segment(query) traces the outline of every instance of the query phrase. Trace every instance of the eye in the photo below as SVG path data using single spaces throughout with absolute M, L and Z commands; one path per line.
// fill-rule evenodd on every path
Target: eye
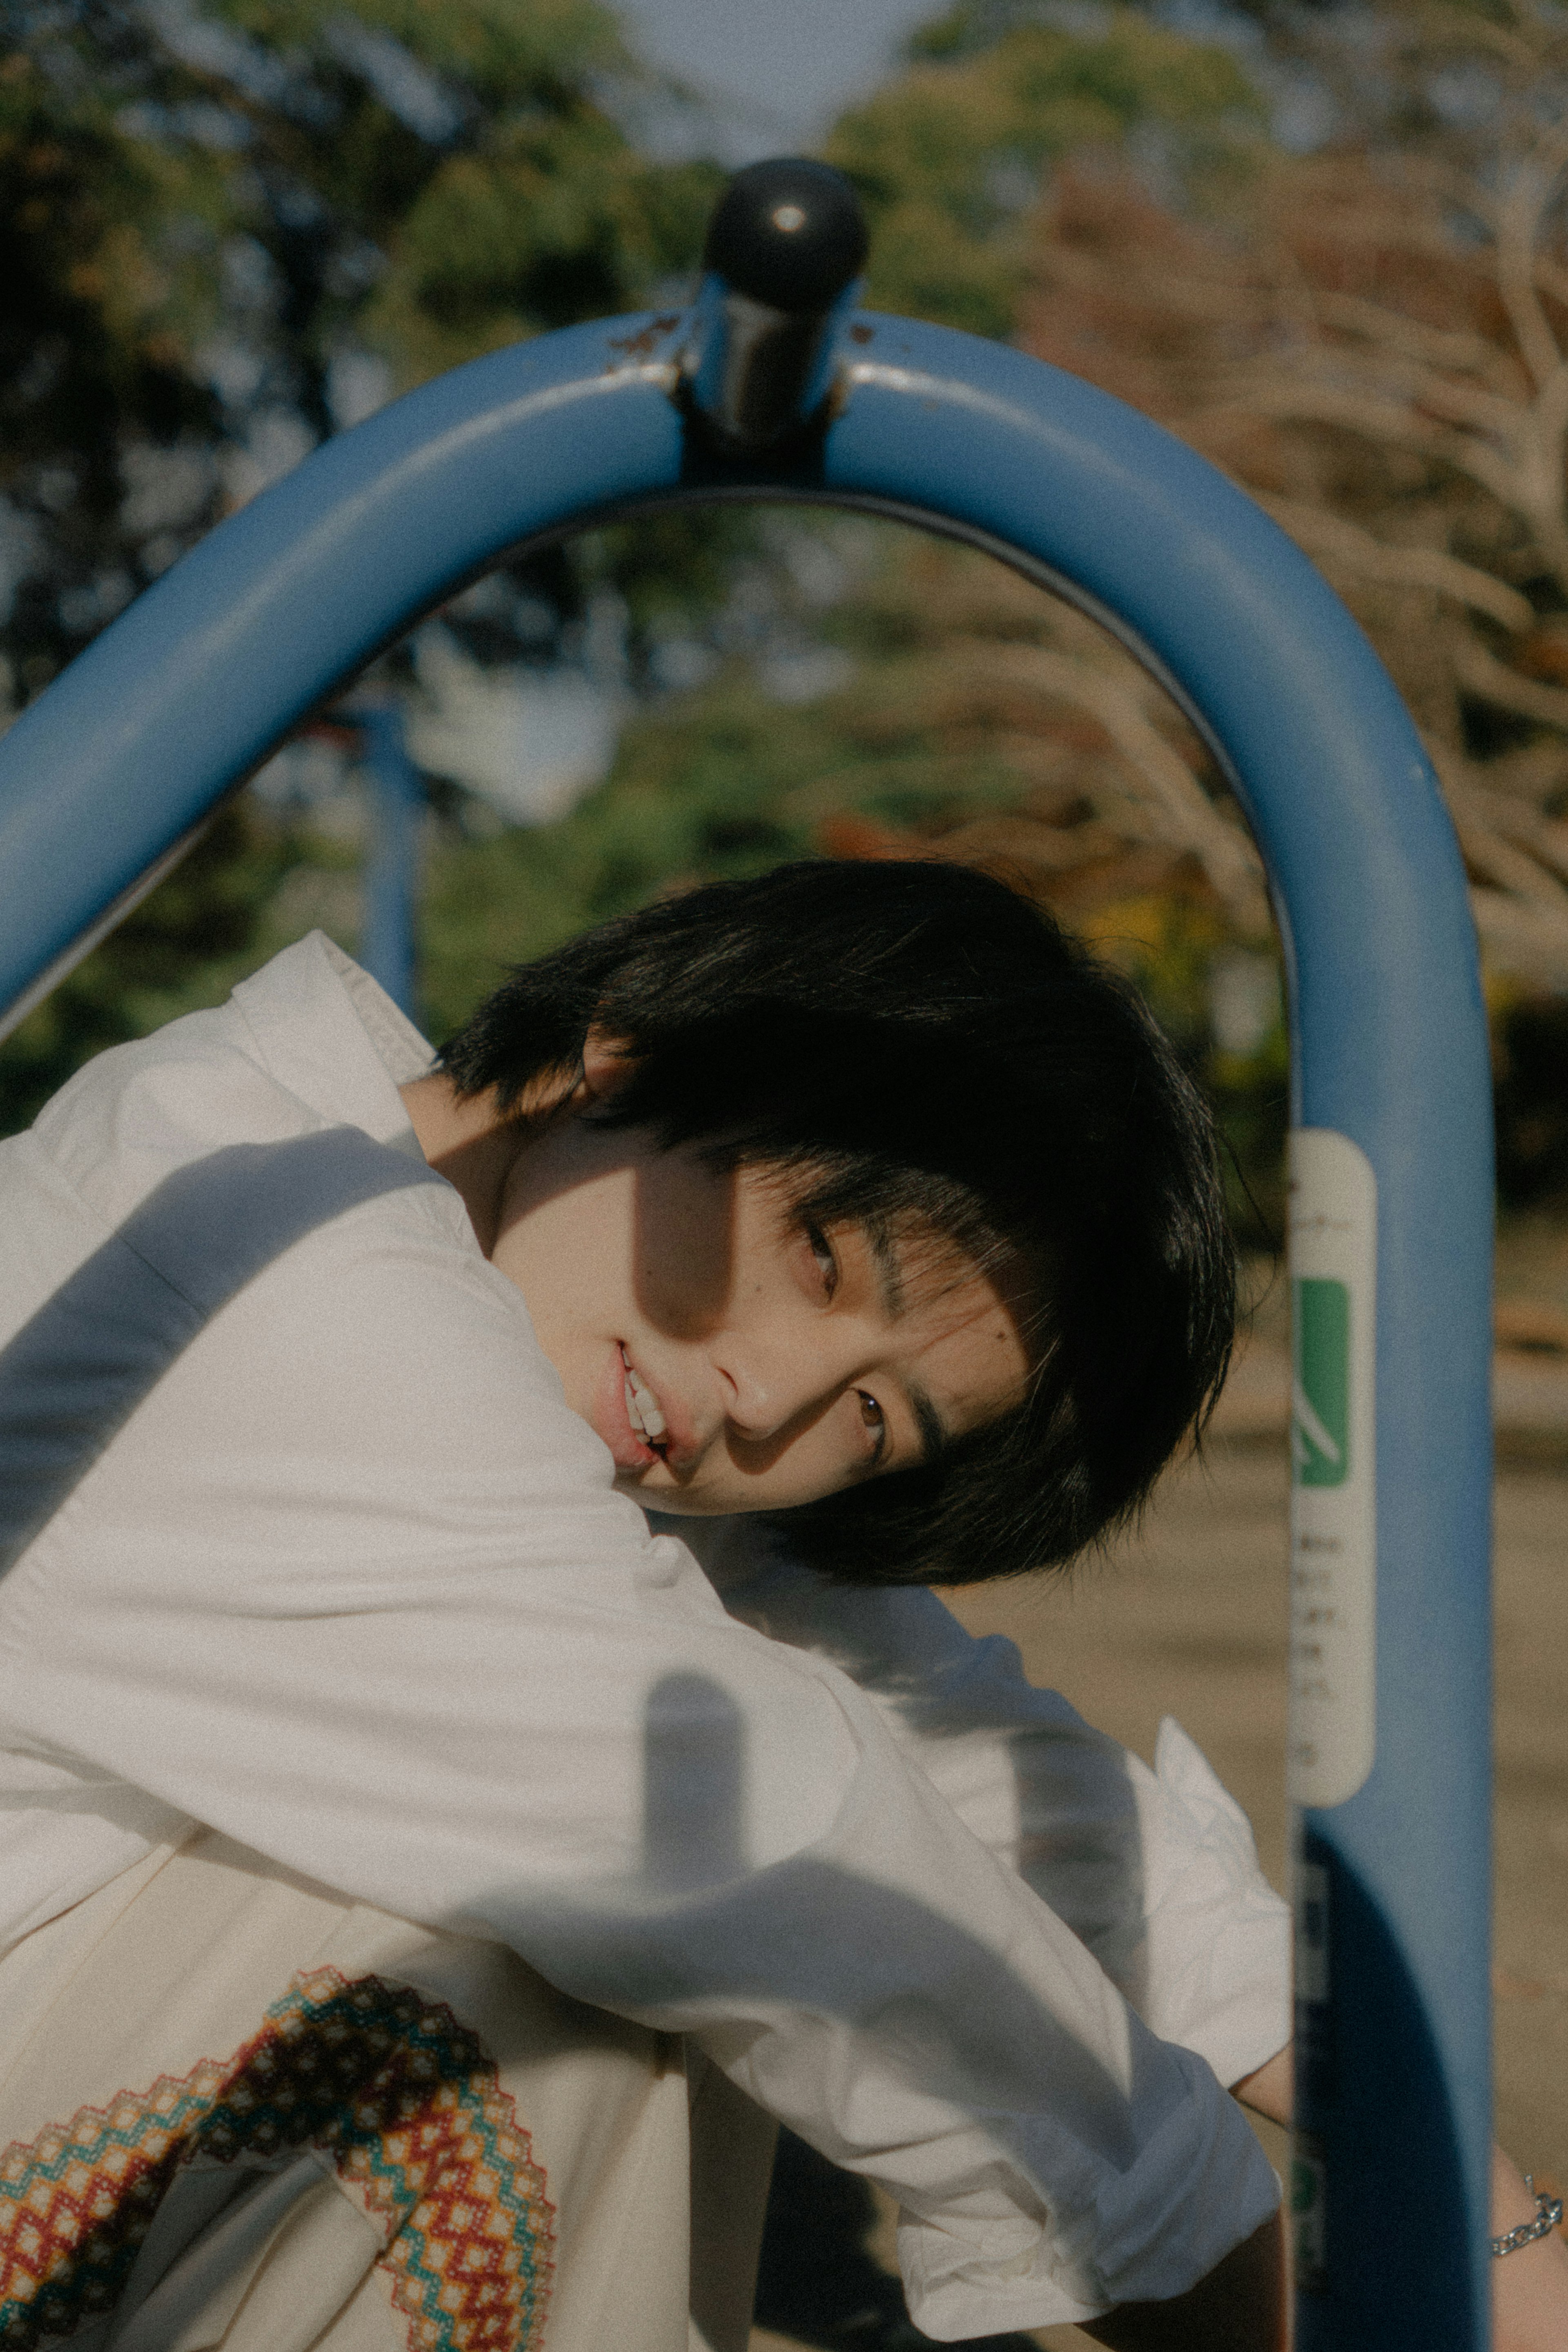
M 856 1391 L 855 1395 L 862 1428 L 873 1440 L 872 1451 L 873 1462 L 879 1462 L 885 1449 L 887 1431 L 884 1414 L 877 1400 L 867 1391 Z
M 824 1298 L 831 1300 L 839 1287 L 840 1273 L 838 1259 L 831 1243 L 819 1226 L 808 1223 L 805 1228 L 805 1238 L 821 1278 Z

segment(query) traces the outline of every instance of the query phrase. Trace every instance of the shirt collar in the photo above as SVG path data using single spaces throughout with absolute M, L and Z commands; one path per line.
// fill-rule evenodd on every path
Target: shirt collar
M 276 957 L 234 991 L 234 1001 L 254 1038 L 260 1060 L 277 1081 L 329 1124 L 352 1123 L 381 1142 L 423 1158 L 398 1088 L 430 1073 L 434 1050 L 374 980 L 319 929 Z

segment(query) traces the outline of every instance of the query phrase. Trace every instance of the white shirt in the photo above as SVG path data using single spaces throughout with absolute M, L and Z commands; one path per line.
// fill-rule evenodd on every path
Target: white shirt
M 596 1434 L 569 1410 L 516 1288 L 483 1258 L 456 1192 L 423 1163 L 396 1087 L 428 1068 L 429 1048 L 363 973 L 318 934 L 238 988 L 229 1004 L 98 1058 L 0 1160 L 0 1952 L 197 1819 L 315 1880 L 401 1916 L 495 1936 L 576 1997 L 696 2039 L 740 2086 L 835 2160 L 879 2178 L 901 2201 L 900 2257 L 916 2323 L 940 2339 L 1069 2321 L 1186 2288 L 1273 2210 L 1277 2187 L 1246 2124 L 1197 2050 L 1155 2038 L 1112 1979 L 1239 2074 L 1285 2041 L 1281 1907 L 1258 1882 L 1243 1823 L 1174 1727 L 1157 1780 L 965 1635 L 929 1596 L 830 1593 L 787 1565 L 743 1563 L 732 1616 L 682 1542 L 649 1532 Z M 1036 1893 L 1008 1860 L 1036 1869 L 1106 1963 Z M 1065 1853 L 1019 1849 L 1066 1829 Z

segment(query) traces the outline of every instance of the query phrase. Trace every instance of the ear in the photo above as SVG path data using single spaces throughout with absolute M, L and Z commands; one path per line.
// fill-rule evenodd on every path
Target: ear
M 625 1085 L 636 1067 L 636 1058 L 630 1053 L 626 1039 L 614 1037 L 596 1024 L 589 1029 L 583 1045 L 581 1093 L 587 1102 L 606 1102 Z

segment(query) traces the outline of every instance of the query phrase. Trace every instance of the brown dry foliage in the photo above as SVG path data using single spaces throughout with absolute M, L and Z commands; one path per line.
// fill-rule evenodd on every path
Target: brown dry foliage
M 1521 8 L 1491 21 L 1433 11 L 1397 18 L 1385 60 L 1424 88 L 1445 62 L 1486 78 L 1479 127 L 1453 131 L 1431 115 L 1402 142 L 1385 131 L 1308 158 L 1271 157 L 1228 223 L 1182 218 L 1153 201 L 1124 171 L 1083 159 L 1058 174 L 1040 214 L 1021 342 L 1155 416 L 1256 495 L 1348 599 L 1406 697 L 1443 780 L 1467 861 L 1479 927 L 1493 968 L 1558 988 L 1568 982 L 1568 253 L 1561 200 L 1568 157 L 1568 36 Z M 1091 691 L 1088 668 L 1079 698 L 1125 751 L 1111 713 L 1141 700 L 1126 677 Z M 1245 928 L 1246 882 L 1239 865 L 1222 874 L 1210 877 Z M 1182 795 L 1154 789 L 1134 757 L 1129 771 L 1150 804 L 1173 818 Z M 1189 847 L 1211 837 L 1195 823 Z
M 831 856 L 946 855 L 1000 871 L 1075 926 L 1094 933 L 1103 912 L 1160 895 L 1199 906 L 1217 933 L 1264 938 L 1269 919 L 1258 858 L 1197 734 L 1130 656 L 1091 621 L 989 560 L 927 540 L 908 547 L 863 600 L 898 638 L 903 651 L 868 665 L 834 709 L 838 726 L 855 746 L 856 795 L 921 806 L 896 823 L 844 805 L 844 772 L 836 766 L 790 794 L 787 813 L 811 824 L 818 844 Z

